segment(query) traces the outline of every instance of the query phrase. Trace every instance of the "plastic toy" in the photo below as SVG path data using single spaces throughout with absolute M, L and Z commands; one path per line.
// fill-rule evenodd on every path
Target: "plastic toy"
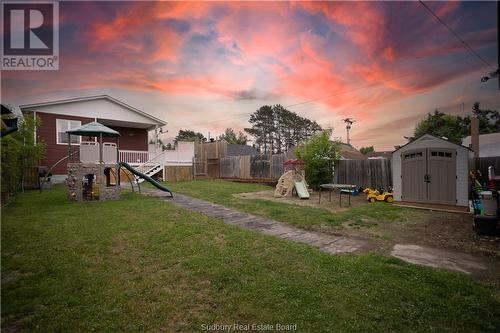
M 394 197 L 392 189 L 388 191 L 382 190 L 384 189 L 379 190 L 377 189 L 367 188 L 363 190 L 363 193 L 367 194 L 367 200 L 372 203 L 378 201 L 383 201 L 391 203 L 394 201 Z

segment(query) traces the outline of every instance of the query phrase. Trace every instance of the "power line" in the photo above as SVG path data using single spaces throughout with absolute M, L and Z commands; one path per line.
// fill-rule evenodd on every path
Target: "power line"
M 363 85 L 347 90 L 342 91 L 332 94 L 325 96 L 296 103 L 284 106 L 285 108 L 289 108 L 301 105 L 303 105 L 326 99 L 364 89 L 368 89 L 377 86 L 381 84 L 400 79 L 406 77 L 421 74 L 420 72 L 408 72 L 408 73 L 400 75 L 380 81 L 365 85 Z M 186 128 L 192 126 L 203 125 L 232 120 L 240 119 L 245 117 L 249 117 L 249 115 L 242 115 L 234 117 L 205 122 L 194 123 L 186 124 L 180 126 L 173 124 L 170 125 L 179 128 Z M 467 57 L 457 59 L 457 60 L 449 62 L 450 63 L 460 62 L 466 60 L 468 60 L 469 56 L 465 56 Z M 434 64 L 432 67 L 436 67 Z
M 285 106 L 285 108 L 288 108 L 314 102 L 327 99 L 343 94 L 363 89 L 366 89 L 377 86 L 381 84 L 385 83 L 406 77 L 414 75 L 422 74 L 419 72 L 409 72 L 404 74 L 384 80 L 375 82 L 371 84 L 356 87 L 352 89 L 336 93 L 322 97 L 317 98 L 308 100 L 301 102 Z M 468 61 L 469 56 L 467 55 L 466 57 L 458 59 L 454 61 L 448 62 L 448 64 L 458 62 L 464 61 L 464 60 Z M 437 65 L 434 65 L 430 67 L 437 67 Z
M 421 0 L 419 0 L 419 2 L 430 14 L 436 18 L 436 20 L 444 26 L 459 40 L 466 50 L 470 51 L 473 54 L 483 63 L 489 68 L 489 69 L 494 67 L 474 50 L 466 41 L 462 39 L 458 33 L 456 32 L 445 22 L 428 6 Z

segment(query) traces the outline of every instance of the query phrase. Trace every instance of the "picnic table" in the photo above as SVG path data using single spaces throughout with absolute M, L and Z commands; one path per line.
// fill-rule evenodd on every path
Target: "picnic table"
M 350 206 L 351 191 L 357 187 L 356 185 L 344 184 L 322 184 L 320 185 L 319 196 L 319 205 L 321 202 L 321 194 L 324 188 L 330 191 L 330 195 L 329 200 L 331 203 L 332 193 L 335 189 L 339 189 L 339 204 L 341 208 L 342 202 L 342 198 L 343 190 L 348 190 L 343 194 L 348 194 L 348 202 Z

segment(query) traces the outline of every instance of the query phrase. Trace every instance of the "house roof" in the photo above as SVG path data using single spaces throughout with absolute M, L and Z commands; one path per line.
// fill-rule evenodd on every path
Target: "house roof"
M 228 144 L 227 147 L 227 151 L 226 156 L 236 156 L 251 155 L 251 156 L 260 154 L 258 150 L 251 146 L 238 144 Z
M 143 111 L 129 105 L 119 100 L 108 95 L 94 95 L 96 96 L 91 96 L 75 98 L 59 100 L 39 103 L 21 105 L 19 106 L 22 111 L 31 111 L 30 109 L 38 107 L 48 106 L 69 103 L 87 101 L 102 99 L 105 99 L 120 105 L 125 108 L 131 111 L 141 115 L 151 120 L 160 125 L 167 125 L 167 122 L 166 122 Z
M 380 158 L 384 158 L 391 159 L 392 157 L 392 151 L 381 151 L 379 152 L 370 152 L 365 155 L 368 159 Z
M 401 146 L 400 146 L 392 152 L 393 154 L 397 151 L 409 145 L 421 140 L 425 138 L 431 138 L 440 140 L 457 146 L 463 148 L 470 150 L 472 150 L 470 148 L 450 141 L 444 138 L 435 136 L 431 134 L 424 134 L 416 138 L 412 141 L 410 141 L 407 143 Z
M 498 133 L 493 133 L 483 134 L 479 135 L 479 157 L 493 157 L 500 156 L 500 132 Z M 471 136 L 467 136 L 462 143 L 463 145 L 469 147 L 471 144 Z
M 102 135 L 104 137 L 116 137 L 120 136 L 120 133 L 104 125 L 97 122 L 90 122 L 92 123 L 85 124 L 77 128 L 65 132 L 73 135 L 84 136 L 98 136 Z
M 8 114 L 13 114 L 13 111 L 9 108 L 6 106 L 2 104 L 1 105 L 1 115 Z
M 352 146 L 350 144 L 342 143 L 341 144 L 341 148 L 340 155 L 345 159 L 351 159 L 362 160 L 368 158 Z

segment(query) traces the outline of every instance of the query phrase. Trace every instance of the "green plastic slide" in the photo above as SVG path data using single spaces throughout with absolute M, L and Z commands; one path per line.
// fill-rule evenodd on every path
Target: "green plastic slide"
M 161 184 L 152 178 L 138 171 L 128 164 L 129 163 L 124 162 L 120 162 L 119 164 L 122 168 L 123 167 L 135 175 L 141 178 L 150 183 L 157 188 L 161 190 L 169 193 L 173 198 L 173 193 L 166 187 Z

